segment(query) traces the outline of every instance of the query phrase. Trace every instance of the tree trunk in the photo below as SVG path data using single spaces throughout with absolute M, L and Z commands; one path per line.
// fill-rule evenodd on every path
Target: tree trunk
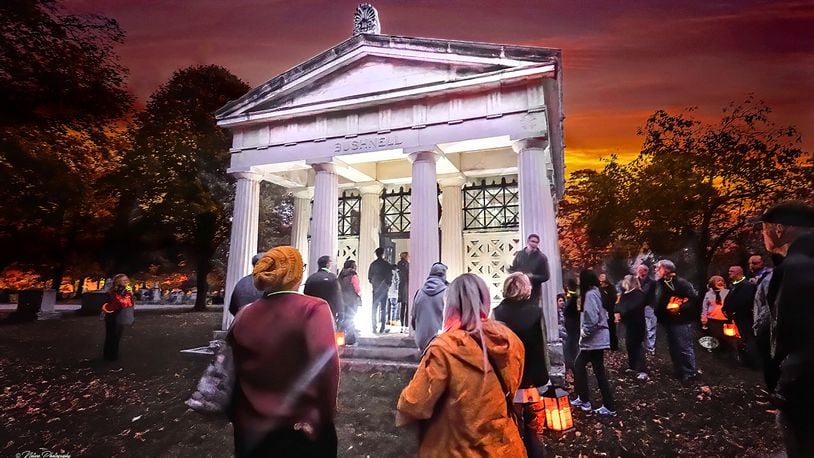
M 51 278 L 51 288 L 56 290 L 58 294 L 61 284 L 62 280 L 64 276 L 65 270 L 65 263 L 60 261 L 57 265 L 53 268 Z
M 195 304 L 193 310 L 200 311 L 205 310 L 208 290 L 208 284 L 207 279 L 208 275 L 211 271 L 211 258 L 199 259 L 196 271 L 196 279 L 197 295 Z

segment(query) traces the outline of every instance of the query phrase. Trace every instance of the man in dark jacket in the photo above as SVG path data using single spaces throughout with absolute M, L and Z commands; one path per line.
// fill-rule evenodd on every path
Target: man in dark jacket
M 531 300 L 534 304 L 539 304 L 541 293 L 541 287 L 542 283 L 548 281 L 550 277 L 548 262 L 546 257 L 538 248 L 540 237 L 536 234 L 530 234 L 527 239 L 527 246 L 521 251 L 517 253 L 508 272 L 521 272 L 527 275 L 532 285 Z
M 746 366 L 751 367 L 755 365 L 755 342 L 753 329 L 753 310 L 756 287 L 746 279 L 742 266 L 730 266 L 728 273 L 731 284 L 729 291 L 724 300 L 723 309 L 724 314 L 735 322 L 741 336 L 737 346 L 740 363 Z
M 235 317 L 241 308 L 261 298 L 263 293 L 256 289 L 253 282 L 253 276 L 250 274 L 238 280 L 232 292 L 228 307 L 231 314 Z M 264 253 L 259 253 L 252 257 L 252 266 L 255 266 L 260 259 L 266 254 Z
M 789 457 L 814 456 L 814 424 L 810 417 L 814 404 L 814 309 L 811 302 L 814 295 L 814 207 L 797 202 L 788 202 L 775 205 L 762 216 L 764 245 L 770 253 L 783 257 L 774 270 L 768 287 L 767 300 L 770 311 L 770 333 L 772 360 L 779 365 L 779 379 L 772 399 L 778 410 L 778 420 Z
M 384 332 L 387 313 L 387 301 L 388 290 L 392 282 L 392 274 L 393 266 L 383 259 L 384 249 L 380 247 L 375 250 L 375 254 L 377 259 L 370 264 L 368 274 L 368 278 L 373 288 L 372 317 L 373 333 L 377 332 L 376 326 L 377 322 L 377 311 L 380 324 L 378 333 Z
M 308 277 L 305 283 L 303 293 L 307 295 L 324 299 L 329 304 L 336 323 L 343 323 L 344 308 L 341 289 L 336 275 L 329 270 L 333 260 L 328 256 L 321 256 L 318 260 L 318 271 Z
M 599 287 L 602 299 L 602 304 L 608 315 L 608 325 L 610 337 L 610 350 L 615 351 L 619 349 L 617 332 L 615 319 L 614 318 L 614 310 L 618 295 L 616 288 L 609 281 L 606 273 L 599 274 L 600 287 Z
M 698 319 L 699 313 L 697 305 L 698 295 L 693 286 L 686 280 L 677 276 L 674 262 L 667 260 L 661 260 L 656 265 L 656 275 L 658 279 L 649 292 L 645 303 L 653 304 L 655 313 L 659 323 L 663 325 L 666 331 L 669 350 L 675 374 L 683 383 L 693 383 L 697 375 L 695 358 L 693 346 L 694 342 L 694 334 L 693 325 Z

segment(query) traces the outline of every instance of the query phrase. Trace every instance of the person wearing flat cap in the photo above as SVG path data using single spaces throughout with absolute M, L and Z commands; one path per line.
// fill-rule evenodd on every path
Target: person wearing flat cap
M 772 398 L 773 403 L 778 409 L 777 420 L 789 457 L 814 456 L 814 424 L 810 417 L 814 407 L 814 300 L 814 207 L 800 202 L 785 202 L 776 205 L 765 212 L 761 218 L 764 244 L 767 251 L 782 258 L 769 283 L 766 301 L 769 307 L 771 358 L 779 375 Z
M 244 307 L 238 312 L 227 338 L 233 350 L 237 387 L 230 418 L 234 426 L 235 453 L 236 457 L 262 457 L 269 456 L 292 457 L 337 457 L 337 439 L 334 421 L 336 409 L 339 375 L 339 362 L 335 339 L 334 320 L 328 303 L 323 299 L 296 293 L 302 281 L 304 267 L 301 255 L 295 247 L 281 246 L 269 250 L 256 264 L 252 273 L 254 286 L 263 293 L 262 298 Z

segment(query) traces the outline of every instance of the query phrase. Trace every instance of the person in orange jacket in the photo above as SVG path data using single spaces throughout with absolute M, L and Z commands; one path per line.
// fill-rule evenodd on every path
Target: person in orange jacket
M 484 281 L 473 274 L 463 274 L 454 280 L 448 288 L 443 332 L 430 342 L 411 381 L 401 394 L 397 406 L 396 425 L 401 426 L 417 423 L 420 430 L 419 457 L 526 457 L 527 453 L 509 408 L 502 384 L 506 384 L 506 391 L 513 394 L 519 387 L 522 376 L 525 352 L 522 342 L 508 327 L 487 317 L 490 307 L 490 292 Z

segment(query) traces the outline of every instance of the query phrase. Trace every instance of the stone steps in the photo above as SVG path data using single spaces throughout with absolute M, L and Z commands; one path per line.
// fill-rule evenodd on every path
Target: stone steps
M 420 356 L 417 349 L 413 348 L 382 346 L 361 346 L 357 344 L 353 346 L 346 346 L 340 347 L 340 359 L 357 359 L 382 360 L 396 362 L 408 362 L 417 363 Z

